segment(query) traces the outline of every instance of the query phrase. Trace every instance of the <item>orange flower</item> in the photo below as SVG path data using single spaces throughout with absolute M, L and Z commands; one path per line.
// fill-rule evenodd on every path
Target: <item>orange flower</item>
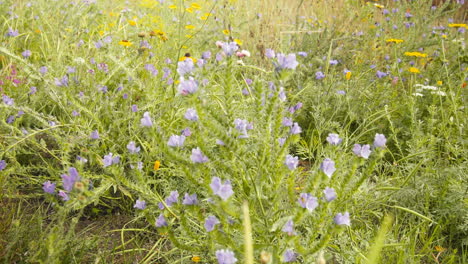
M 346 80 L 350 80 L 352 74 L 351 71 L 347 71 L 345 76 Z
M 152 168 L 156 171 L 159 170 L 160 166 L 160 161 L 158 160 L 157 159 L 154 163 L 154 167 Z
M 192 262 L 197 263 L 199 263 L 201 261 L 201 257 L 199 256 L 194 256 L 191 258 Z

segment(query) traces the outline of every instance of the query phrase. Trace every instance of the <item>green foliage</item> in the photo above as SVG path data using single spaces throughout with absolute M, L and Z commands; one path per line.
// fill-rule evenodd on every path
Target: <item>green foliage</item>
M 441 263 L 465 263 L 468 253 L 468 223 L 465 97 L 468 65 L 462 26 L 448 26 L 447 18 L 455 14 L 458 5 L 447 3 L 432 11 L 428 1 L 393 1 L 383 8 L 372 4 L 358 5 L 356 1 L 337 1 L 329 10 L 326 1 L 313 4 L 298 1 L 290 30 L 282 32 L 277 43 L 256 43 L 256 39 L 243 39 L 239 50 L 256 46 L 262 53 L 243 58 L 227 55 L 214 43 L 218 40 L 230 42 L 244 34 L 255 35 L 254 26 L 264 31 L 272 17 L 251 16 L 254 8 L 241 1 L 160 2 L 66 1 L 6 1 L 0 5 L 0 10 L 5 14 L 1 28 L 0 87 L 0 159 L 7 166 L 0 170 L 0 259 L 6 263 L 155 263 L 190 263 L 200 257 L 202 263 L 216 263 L 216 250 L 231 249 L 240 263 L 281 263 L 286 252 L 293 249 L 300 263 Z M 299 66 L 283 70 L 280 58 L 266 59 L 263 53 L 268 44 L 287 54 L 296 52 Z M 369 158 L 357 156 L 352 150 L 355 144 L 371 145 L 377 133 L 385 135 L 388 140 L 384 148 L 372 146 Z M 234 194 L 224 198 L 212 185 L 216 177 L 232 188 Z M 326 158 L 333 160 L 337 169 L 329 178 L 320 167 Z M 337 225 L 333 217 L 344 212 L 350 212 L 351 226 Z M 195 61 L 194 69 L 182 76 L 177 65 L 185 60 Z M 314 196 L 319 206 L 310 210 L 300 206 L 307 201 L 303 194 Z M 193 93 L 181 91 L 186 80 L 195 80 L 199 89 Z M 76 168 L 79 177 L 68 189 L 62 179 L 72 175 L 70 168 Z M 182 205 L 185 193 L 197 195 L 198 205 Z M 335 189 L 338 198 L 328 202 L 323 191 L 327 186 Z M 167 144 L 174 135 L 185 135 L 185 141 L 177 147 Z M 42 186 L 47 181 L 57 184 L 52 194 L 44 193 Z M 211 215 L 220 221 L 211 232 L 205 223 Z M 297 122 L 303 132 L 294 134 L 285 121 Z M 199 120 L 188 120 L 185 115 L 188 108 L 196 111 Z M 330 133 L 337 133 L 342 140 L 339 144 L 329 144 Z M 192 157 L 198 147 L 207 162 L 198 162 Z M 144 113 L 148 113 L 152 126 L 143 126 Z M 176 189 L 179 195 L 177 204 L 168 199 Z M 146 209 L 134 208 L 137 200 L 146 202 Z M 163 216 L 168 226 L 154 226 Z M 291 219 L 294 227 L 293 233 L 285 229 Z M 131 152 L 130 141 L 141 149 Z M 289 160 L 299 156 L 299 167 Z M 30 58 L 21 54 L 26 50 L 32 51 Z M 99 139 L 89 136 L 95 131 L 99 132 Z M 304 11 L 312 11 L 306 17 L 299 16 Z M 389 39 L 403 39 L 402 43 L 394 43 Z M 419 51 L 418 57 L 404 53 Z M 211 59 L 201 54 L 210 50 Z

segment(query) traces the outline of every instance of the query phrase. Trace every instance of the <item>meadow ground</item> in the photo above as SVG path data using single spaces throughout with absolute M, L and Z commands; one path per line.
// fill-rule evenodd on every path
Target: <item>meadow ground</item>
M 138 0 L 119 1 L 97 0 L 5 0 L 0 2 L 2 17 L 0 55 L 0 255 L 1 263 L 324 263 L 468 263 L 468 188 L 466 139 L 468 63 L 464 1 L 412 1 L 368 1 L 348 0 L 326 1 L 282 0 L 275 1 L 219 0 Z

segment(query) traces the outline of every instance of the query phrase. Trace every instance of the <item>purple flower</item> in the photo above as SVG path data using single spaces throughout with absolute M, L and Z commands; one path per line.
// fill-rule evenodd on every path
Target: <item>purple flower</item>
M 315 73 L 315 74 L 317 80 L 321 80 L 321 79 L 325 78 L 325 74 L 323 72 L 319 71 Z
M 127 148 L 131 154 L 135 154 L 139 152 L 140 151 L 140 147 L 136 147 L 136 143 L 134 141 L 130 141 L 127 146 Z
M 168 224 L 163 214 L 160 214 L 158 218 L 157 219 L 155 224 L 157 228 L 163 227 L 168 225 Z
M 238 49 L 239 48 L 236 42 L 232 42 L 226 43 L 222 42 L 221 44 L 221 48 L 222 48 L 224 53 L 228 56 L 230 56 L 234 54 Z
M 235 257 L 234 252 L 226 249 L 224 250 L 217 250 L 215 253 L 216 257 L 218 261 L 218 264 L 233 264 L 237 262 L 237 260 Z
M 36 93 L 37 91 L 37 87 L 33 86 L 29 88 L 31 89 L 30 90 L 29 95 L 32 95 Z
M 172 135 L 169 139 L 168 144 L 169 146 L 174 147 L 182 147 L 184 143 L 186 137 L 183 135 L 180 136 L 176 135 Z
M 302 52 L 297 52 L 297 55 L 303 57 L 307 57 L 308 53 L 306 52 L 300 51 Z
M 223 57 L 222 53 L 218 52 L 216 55 L 216 61 L 218 61 L 218 62 L 222 60 L 223 58 Z
M 104 45 L 104 43 L 100 40 L 96 41 L 98 42 L 94 42 L 95 47 L 98 49 L 102 48 Z
M 216 217 L 211 215 L 205 221 L 205 222 L 204 226 L 207 231 L 208 232 L 209 232 L 213 231 L 216 225 L 219 224 L 220 224 L 220 222 Z
M 6 36 L 11 37 L 15 37 L 19 35 L 19 34 L 18 30 L 14 30 L 11 28 L 9 28 L 6 34 Z
M 68 201 L 69 199 L 69 197 L 67 193 L 61 190 L 61 192 L 60 190 L 58 194 L 62 199 L 64 201 Z
M 191 159 L 193 163 L 204 163 L 209 161 L 208 157 L 205 156 L 202 152 L 198 146 L 197 148 L 193 149 L 192 150 Z
M 220 140 L 221 139 L 216 139 L 216 144 L 221 146 L 225 146 L 225 145 L 224 141 Z
M 339 136 L 338 134 L 330 133 L 329 133 L 328 137 L 326 139 L 329 144 L 333 145 L 337 145 L 341 143 L 342 141 L 342 140 Z
M 132 112 L 137 112 L 138 110 L 138 106 L 135 104 L 134 103 L 131 107 Z
M 74 116 L 75 117 L 80 115 L 80 113 L 78 111 L 74 110 L 72 112 L 72 116 Z
M 202 67 L 205 65 L 205 60 L 201 59 L 197 60 L 197 66 L 201 68 Z
M 48 68 L 45 66 L 43 66 L 39 68 L 39 72 L 43 75 L 44 75 L 48 72 Z
M 182 204 L 185 205 L 194 205 L 198 204 L 197 194 L 196 193 L 191 195 L 190 195 L 187 193 L 185 193 L 184 198 Z
M 70 168 L 69 169 L 69 174 L 63 174 L 61 175 L 62 179 L 63 187 L 67 192 L 71 191 L 75 183 L 80 180 L 80 177 L 76 169 L 77 168 L 72 167 Z
M 191 77 L 187 80 L 181 80 L 181 81 L 178 86 L 178 90 L 180 94 L 184 95 L 191 94 L 195 93 L 198 89 L 198 85 L 196 81 Z
M 303 107 L 301 106 L 304 105 L 300 102 L 295 105 L 296 106 L 290 107 L 288 111 L 291 113 L 293 113 Z
M 378 134 L 375 135 L 374 142 L 374 147 L 378 148 L 382 148 L 385 147 L 387 139 L 386 139 L 385 135 L 381 134 L 376 133 Z
M 286 141 L 286 138 L 282 137 L 284 138 L 278 138 L 278 142 L 280 147 L 282 147 Z
M 79 161 L 85 163 L 86 163 L 89 161 L 85 158 L 80 156 L 76 156 L 78 157 L 76 158 L 78 162 Z
M 211 58 L 211 52 L 209 51 L 205 51 L 206 52 L 203 52 L 201 57 L 203 58 L 201 59 L 207 60 Z
M 22 56 L 25 58 L 29 58 L 32 54 L 33 53 L 29 50 L 26 50 L 22 52 Z
M 219 196 L 222 200 L 226 201 L 229 197 L 233 195 L 234 193 L 232 189 L 232 186 L 229 180 L 225 180 L 223 184 L 220 178 L 218 177 L 213 177 L 210 186 L 214 194 Z
M 249 130 L 253 129 L 253 125 L 246 120 L 240 119 L 235 119 L 234 122 L 235 128 L 242 134 L 238 137 L 241 138 L 248 138 L 247 130 Z
M 297 169 L 296 168 L 298 164 L 298 157 L 294 157 L 291 155 L 287 155 L 286 158 L 285 165 L 291 170 Z
M 56 184 L 49 181 L 47 181 L 43 183 L 43 188 L 44 192 L 51 194 L 54 193 L 56 185 Z
M 109 153 L 109 154 L 104 156 L 103 161 L 103 166 L 104 168 L 110 166 L 114 164 L 118 164 L 120 161 L 120 157 L 118 156 L 113 157 L 113 153 Z
M 135 208 L 139 209 L 140 210 L 144 210 L 146 207 L 146 202 L 143 200 L 138 199 L 135 204 L 134 207 Z
M 295 252 L 291 249 L 288 249 L 284 252 L 283 257 L 283 262 L 287 263 L 291 262 L 295 262 L 297 259 L 297 253 Z
M 380 78 L 386 77 L 388 74 L 384 72 L 378 71 L 377 70 L 376 75 L 379 79 Z
M 182 135 L 186 137 L 187 137 L 191 136 L 192 132 L 191 132 L 190 128 L 186 127 L 188 128 L 183 129 L 181 132 Z
M 65 67 L 67 68 L 67 73 L 70 74 L 71 74 L 76 72 L 76 68 L 74 67 L 69 66 Z
M 283 225 L 282 231 L 286 233 L 290 236 L 294 235 L 296 234 L 294 230 L 294 225 L 292 220 L 290 220 L 292 219 L 288 220 L 284 226 Z
M 5 160 L 0 160 L 0 171 L 4 170 L 6 168 L 7 164 Z
M 290 134 L 300 134 L 302 131 L 301 127 L 299 126 L 297 122 L 294 122 L 294 123 L 290 130 Z
M 336 199 L 337 197 L 336 191 L 332 188 L 326 187 L 324 191 L 323 192 L 325 196 L 325 199 L 329 202 L 330 202 Z
M 345 225 L 350 226 L 351 222 L 350 221 L 350 216 L 348 212 L 343 213 L 345 214 L 339 213 L 334 217 L 334 222 L 338 225 Z
M 178 62 L 178 66 L 177 71 L 178 72 L 180 76 L 184 76 L 184 75 L 192 72 L 194 68 L 194 64 L 192 59 L 188 58 L 183 61 Z
M 14 99 L 13 99 L 6 95 L 3 95 L 2 97 L 3 101 L 5 104 L 10 106 L 14 105 Z
M 54 80 L 55 85 L 59 87 L 64 87 L 62 86 L 68 87 L 69 82 L 68 77 L 69 76 L 65 75 L 60 79 L 56 78 Z
M 112 36 L 106 36 L 103 40 L 106 44 L 110 44 L 112 41 Z
M 99 133 L 97 130 L 93 130 L 95 131 L 92 131 L 90 136 L 92 140 L 93 139 L 98 139 L 100 138 Z
M 150 114 L 149 112 L 145 112 L 143 115 L 143 118 L 141 118 L 141 125 L 147 127 L 151 127 L 153 124 L 151 119 Z
M 335 165 L 335 162 L 328 158 L 327 158 L 321 163 L 320 167 L 320 171 L 321 169 L 330 179 L 332 175 L 336 170 Z
M 184 117 L 188 120 L 193 121 L 198 121 L 199 116 L 198 118 L 197 112 L 196 110 L 192 108 L 188 108 L 185 114 L 184 113 Z
M 293 121 L 292 118 L 284 117 L 282 123 L 283 126 L 290 127 L 293 125 Z
M 296 59 L 296 55 L 293 53 L 286 55 L 280 53 L 278 54 L 277 55 L 277 62 L 278 60 L 277 68 L 281 70 L 282 69 L 288 69 L 295 70 L 295 69 L 299 64 Z
M 179 194 L 177 190 L 176 191 L 172 191 L 169 196 L 165 199 L 165 202 L 168 207 L 172 206 L 174 203 L 178 203 L 178 200 Z
M 353 153 L 359 157 L 361 157 L 365 159 L 368 159 L 371 152 L 370 147 L 371 146 L 367 144 L 362 146 L 359 144 L 355 144 L 352 151 L 353 151 Z
M 8 117 L 6 121 L 7 124 L 10 124 L 14 122 L 15 120 L 15 116 L 12 115 Z
M 330 60 L 329 63 L 330 65 L 334 66 L 338 64 L 339 63 L 338 60 Z
M 318 199 L 310 194 L 308 193 L 301 193 L 299 198 L 298 201 L 301 207 L 306 209 L 311 212 L 318 206 Z
M 275 58 L 276 55 L 274 50 L 270 49 L 266 49 L 265 52 L 265 56 L 270 59 L 273 58 Z

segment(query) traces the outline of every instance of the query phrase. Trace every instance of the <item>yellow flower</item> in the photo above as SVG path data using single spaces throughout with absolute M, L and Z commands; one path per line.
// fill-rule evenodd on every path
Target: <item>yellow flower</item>
M 468 25 L 466 24 L 450 24 L 447 26 L 454 28 L 458 28 L 463 27 L 468 29 Z
M 193 9 L 201 9 L 201 5 L 197 3 L 192 3 L 190 7 Z
M 171 5 L 167 7 L 171 9 L 175 9 L 178 7 L 175 5 Z
M 234 39 L 234 42 L 238 44 L 240 47 L 243 43 L 242 40 L 238 39 Z
M 185 28 L 188 29 L 194 29 L 197 28 L 193 25 L 186 25 Z
M 190 13 L 193 13 L 194 12 L 193 8 L 189 7 L 190 8 L 186 8 L 186 11 Z
M 418 52 L 405 52 L 404 54 L 405 56 L 414 57 L 421 57 L 423 58 L 428 56 L 427 54 Z
M 160 161 L 158 160 L 157 159 L 154 163 L 154 167 L 152 168 L 156 171 L 159 170 L 160 166 Z
M 443 37 L 441 38 L 447 39 L 447 35 L 445 34 L 440 35 Z
M 179 58 L 179 61 L 185 61 L 187 59 L 191 59 L 195 64 L 197 61 L 197 59 L 192 57 L 182 56 L 184 57 Z
M 414 67 L 410 67 L 408 70 L 409 72 L 414 73 L 420 73 L 420 70 Z
M 35 32 L 37 33 L 41 33 L 41 30 L 40 29 L 36 29 Z
M 230 31 L 228 29 L 224 29 L 223 32 L 223 34 L 228 35 L 229 35 Z
M 118 13 L 113 12 L 109 12 L 109 16 L 114 17 L 114 16 L 118 16 Z
M 435 250 L 439 252 L 442 252 L 446 250 L 446 249 L 440 246 L 435 246 Z
M 351 71 L 347 71 L 345 76 L 346 80 L 350 80 L 352 74 Z
M 199 263 L 201 261 L 201 257 L 199 256 L 194 256 L 191 258 L 192 262 Z
M 129 20 L 128 23 L 132 26 L 136 26 L 137 25 L 136 21 L 132 20 Z
M 387 39 L 386 42 L 389 43 L 401 43 L 405 40 L 399 39 Z
M 123 40 L 119 42 L 119 46 L 120 45 L 127 47 L 132 46 L 130 45 L 134 44 L 127 40 Z
M 189 34 L 185 35 L 186 38 L 192 38 L 193 36 Z
M 98 32 L 100 36 L 102 36 L 106 33 L 105 32 L 101 30 L 101 31 Z
M 437 80 L 437 85 L 442 85 L 443 83 L 443 82 L 439 80 L 438 82 Z
M 374 6 L 381 9 L 386 8 L 384 6 L 376 3 L 374 3 Z

